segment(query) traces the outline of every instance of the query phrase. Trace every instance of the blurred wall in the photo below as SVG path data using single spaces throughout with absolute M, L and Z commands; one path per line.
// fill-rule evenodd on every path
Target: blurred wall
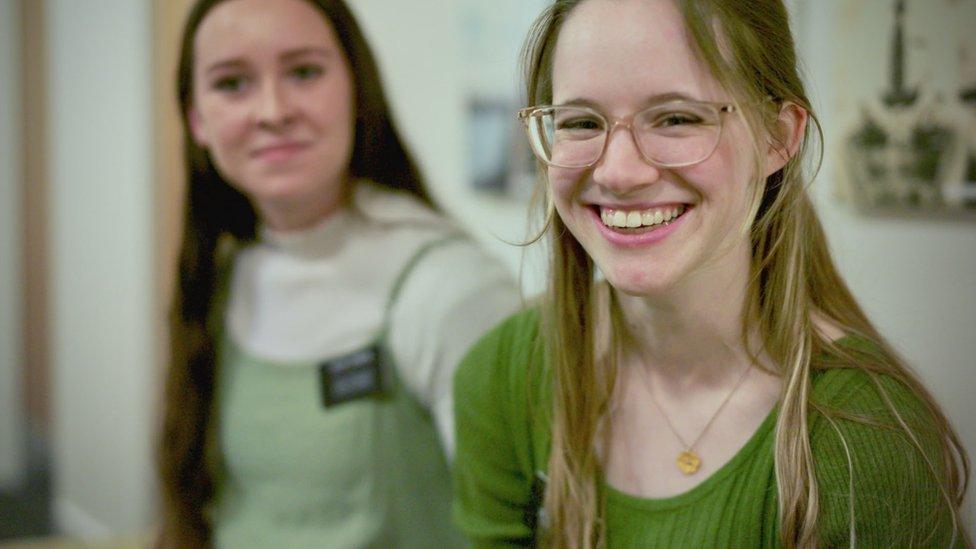
M 53 481 L 55 524 L 65 532 L 88 537 L 140 529 L 150 521 L 153 495 L 151 467 L 151 412 L 155 402 L 154 371 L 153 250 L 152 61 L 151 4 L 146 0 L 49 0 L 44 17 L 47 44 L 49 212 L 50 371 L 53 408 Z
M 1 0 L 0 5 L 0 120 L 4 121 L 0 126 L 0 490 L 15 488 L 23 481 L 26 471 L 26 417 L 22 395 L 23 385 L 22 371 L 23 365 L 21 314 L 22 310 L 21 211 L 23 180 L 20 93 L 20 0 Z

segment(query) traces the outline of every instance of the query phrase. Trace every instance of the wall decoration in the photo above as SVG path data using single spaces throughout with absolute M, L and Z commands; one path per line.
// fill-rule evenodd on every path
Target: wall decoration
M 976 214 L 976 31 L 976 0 L 835 0 L 839 3 L 834 58 L 838 60 L 834 107 L 840 132 L 833 147 L 839 195 L 865 213 L 962 215 Z
M 522 106 L 521 77 L 519 72 L 520 50 L 532 22 L 549 2 L 545 0 L 498 0 L 491 2 L 475 0 L 461 0 L 460 10 L 464 65 L 464 96 L 466 117 L 465 124 L 470 186 L 479 191 L 520 200 L 530 195 L 536 179 L 535 162 L 515 113 Z

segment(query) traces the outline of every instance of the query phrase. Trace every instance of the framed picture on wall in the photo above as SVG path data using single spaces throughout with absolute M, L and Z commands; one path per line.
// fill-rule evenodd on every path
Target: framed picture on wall
M 515 112 L 522 106 L 521 77 L 518 70 L 520 49 L 532 22 L 547 4 L 548 0 L 498 0 L 491 2 L 476 0 L 459 0 L 465 64 L 464 85 L 466 147 L 470 169 L 468 185 L 477 191 L 520 201 L 531 195 L 536 178 L 535 161 Z
M 832 148 L 838 195 L 864 213 L 959 215 L 976 218 L 976 31 L 976 0 L 833 0 L 836 19 L 832 59 L 836 59 L 834 105 L 837 131 Z

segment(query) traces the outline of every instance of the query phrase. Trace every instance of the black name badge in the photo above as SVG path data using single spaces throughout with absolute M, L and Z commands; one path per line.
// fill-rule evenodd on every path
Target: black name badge
M 383 381 L 382 352 L 379 345 L 375 344 L 368 347 L 344 356 L 322 363 L 319 368 L 323 402 L 325 407 L 331 407 L 349 401 L 372 396 L 381 396 L 383 392 Z

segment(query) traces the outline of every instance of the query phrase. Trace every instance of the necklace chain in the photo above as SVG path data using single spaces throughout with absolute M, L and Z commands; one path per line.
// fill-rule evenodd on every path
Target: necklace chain
M 638 374 L 652 402 L 659 410 L 668 427 L 685 449 L 678 457 L 678 467 L 686 474 L 692 474 L 697 471 L 701 461 L 694 452 L 694 448 L 706 433 L 720 413 L 745 380 L 752 368 L 751 366 L 747 367 L 739 377 L 735 384 L 717 408 L 696 438 L 689 445 L 674 426 L 665 410 L 658 402 L 654 395 L 652 386 L 643 369 L 643 363 L 638 368 Z

